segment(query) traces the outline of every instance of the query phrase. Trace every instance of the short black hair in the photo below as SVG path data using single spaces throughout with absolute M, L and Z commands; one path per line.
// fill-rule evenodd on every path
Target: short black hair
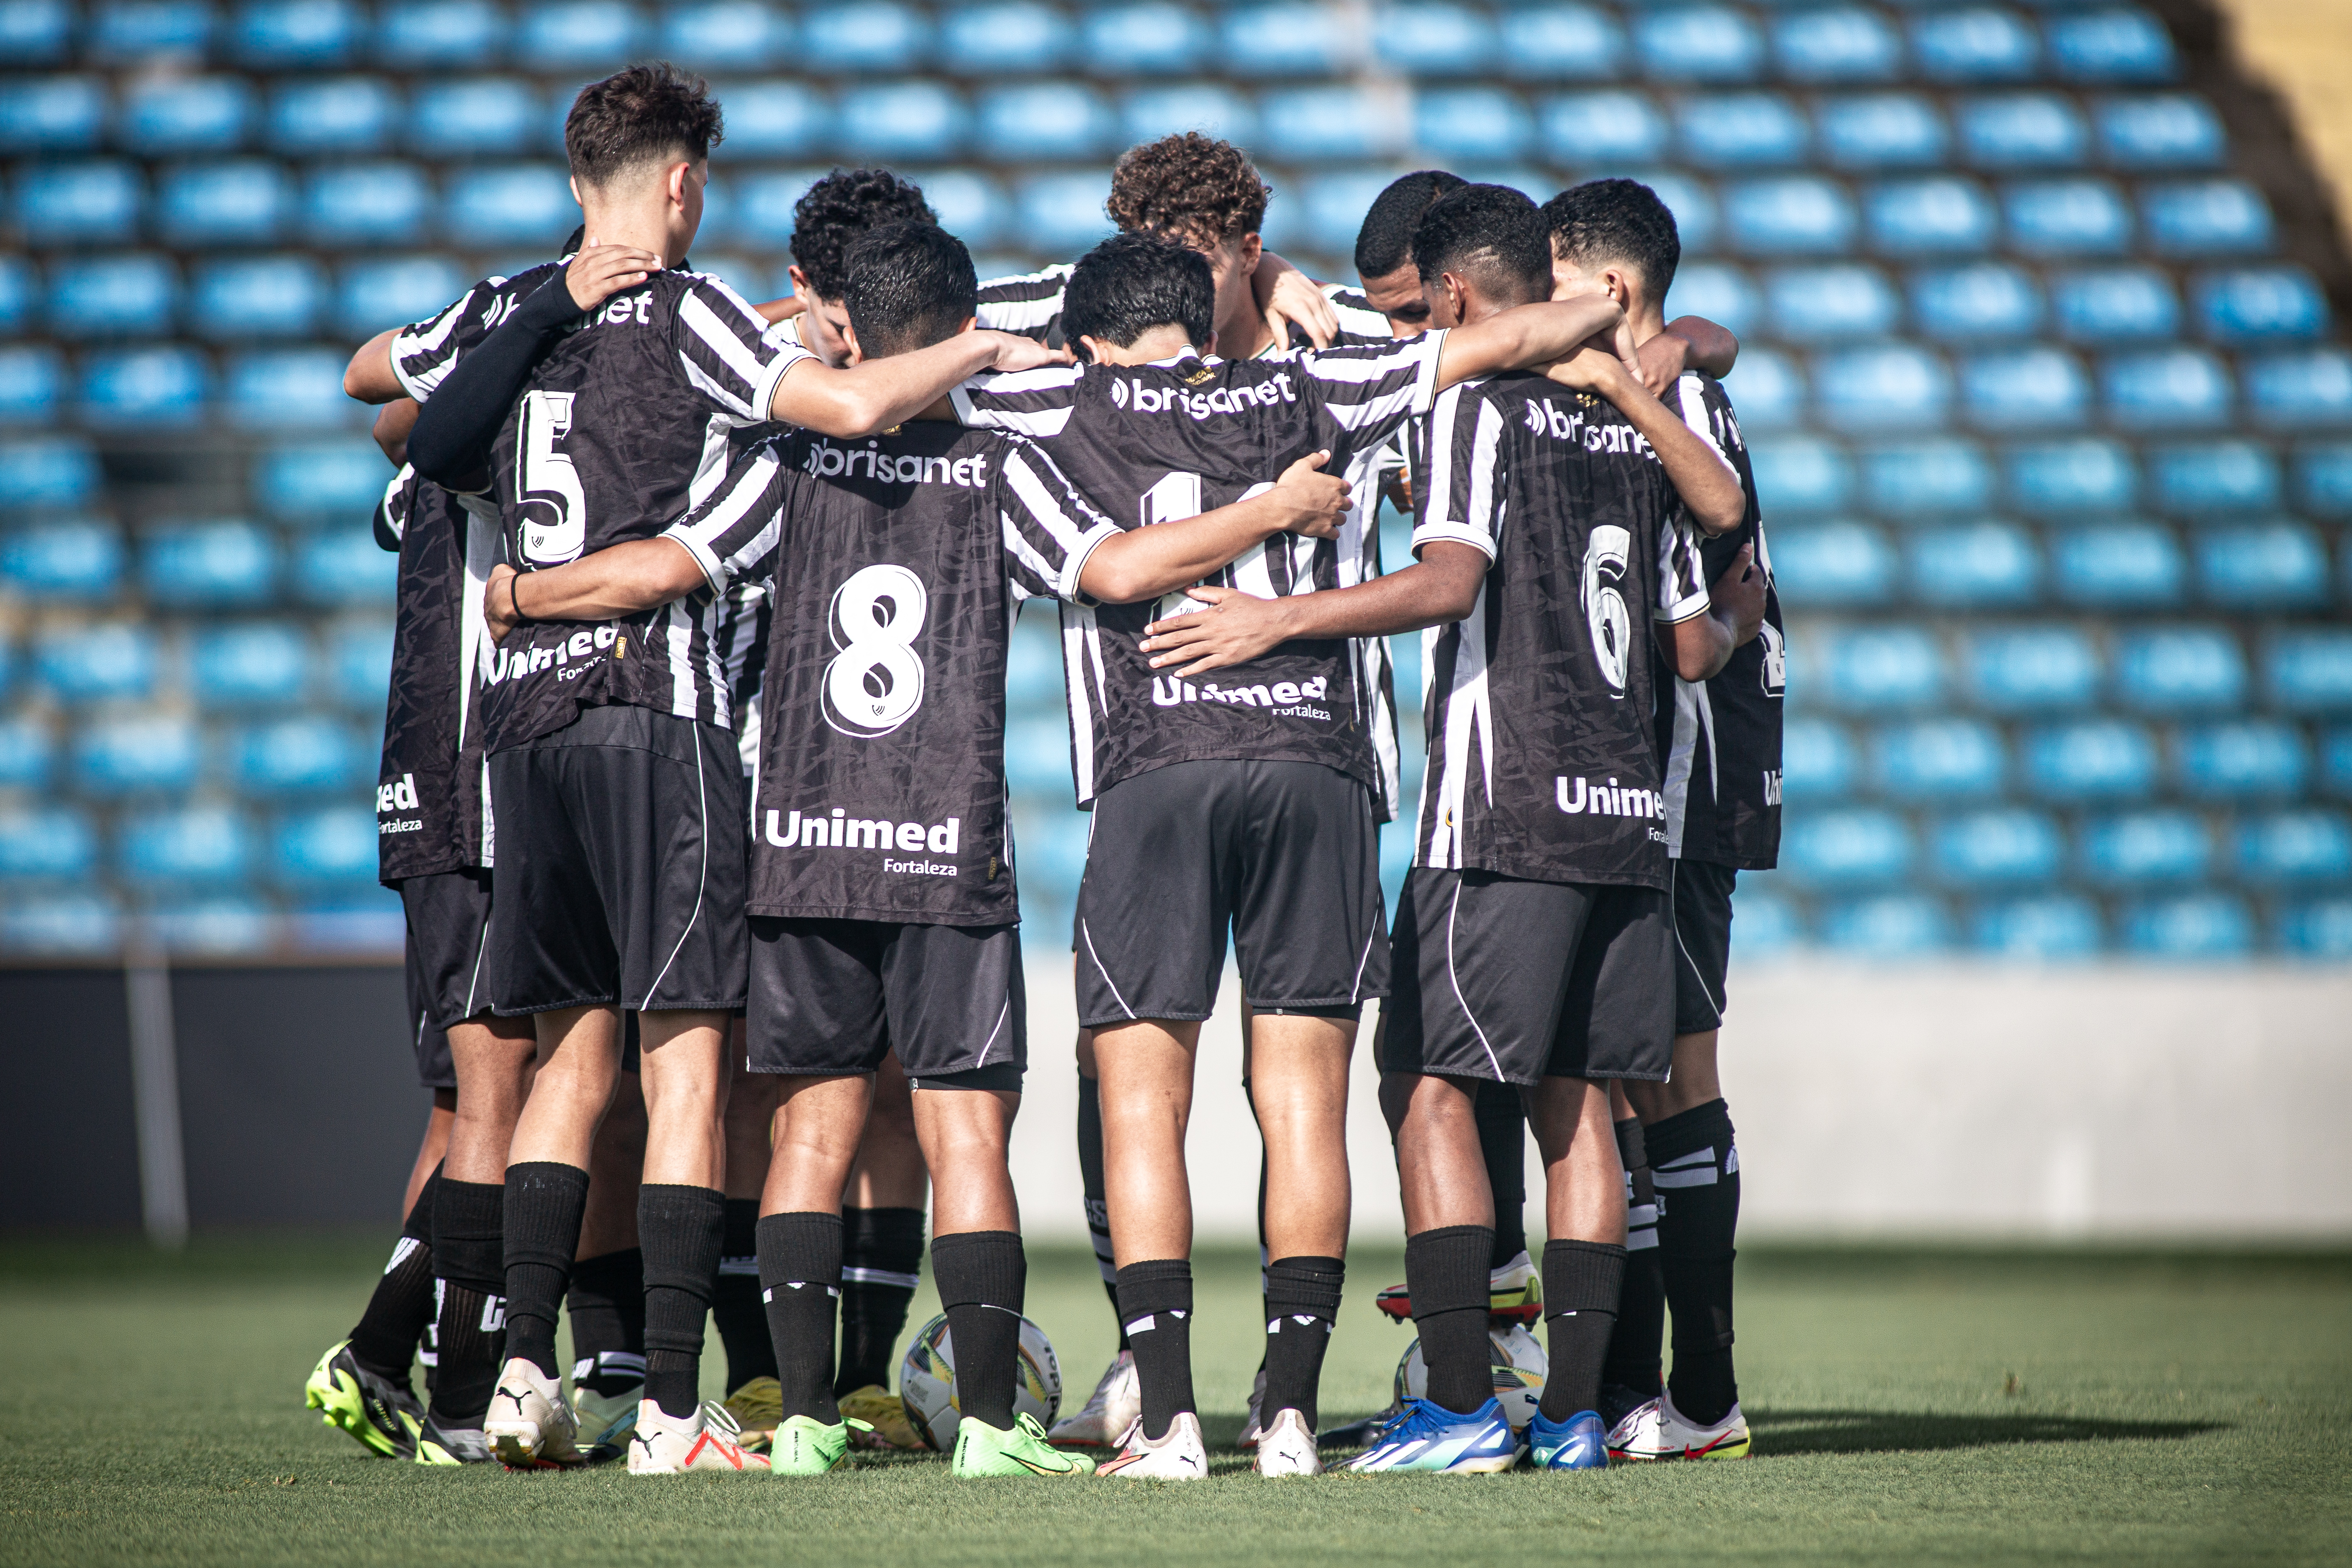
M 1447 270 L 1470 279 L 1496 298 L 1526 302 L 1549 297 L 1552 254 L 1544 216 L 1532 199 L 1515 188 L 1496 184 L 1466 184 L 1433 203 L 1413 233 L 1412 254 L 1419 276 L 1427 287 Z
M 843 258 L 848 276 L 842 298 L 859 346 L 866 358 L 880 358 L 927 347 L 954 335 L 977 310 L 977 279 L 972 259 L 961 240 L 932 223 L 899 220 L 870 230 L 855 239 Z
M 1088 335 L 1126 348 L 1151 329 L 1171 324 L 1182 325 L 1192 344 L 1205 351 L 1215 326 L 1213 273 L 1204 256 L 1174 239 L 1142 232 L 1125 232 L 1108 238 L 1079 260 L 1066 282 L 1062 322 L 1066 342 Z
M 600 186 L 641 163 L 679 158 L 700 163 L 723 138 L 723 118 L 719 103 L 709 94 L 708 82 L 667 62 L 634 66 L 582 88 L 566 117 L 564 140 L 571 173 L 585 184 Z
M 1412 259 L 1413 234 L 1421 219 L 1438 199 L 1468 184 L 1459 176 L 1444 171 L 1424 170 L 1404 175 L 1388 185 L 1374 200 L 1363 221 L 1354 246 L 1354 266 L 1360 279 L 1369 279 L 1393 272 Z
M 1663 304 L 1678 268 L 1680 249 L 1677 226 L 1670 209 L 1651 187 L 1629 178 L 1609 178 L 1584 183 L 1556 195 L 1542 208 L 1558 256 L 1583 268 L 1619 263 L 1638 273 L 1644 289 L 1654 301 Z
M 788 246 L 814 292 L 827 300 L 842 300 L 845 290 L 844 255 L 858 237 L 880 226 L 907 221 L 937 225 L 938 218 L 919 186 L 887 169 L 864 167 L 849 170 L 835 169 L 810 187 L 793 205 L 794 226 Z

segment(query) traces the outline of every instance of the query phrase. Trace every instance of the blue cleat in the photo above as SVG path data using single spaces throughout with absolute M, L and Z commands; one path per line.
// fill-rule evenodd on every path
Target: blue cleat
M 1549 1422 L 1538 1412 L 1528 1428 L 1530 1463 L 1535 1468 L 1563 1469 L 1605 1468 L 1609 1463 L 1607 1436 L 1597 1413 L 1590 1410 L 1575 1414 L 1560 1424 Z
M 1412 1400 L 1379 1435 L 1370 1450 L 1350 1463 L 1349 1468 L 1360 1472 L 1402 1471 L 1452 1474 L 1497 1473 L 1511 1468 L 1518 1458 L 1519 1445 L 1497 1402 L 1491 1398 L 1475 1412 L 1463 1415 L 1424 1400 Z

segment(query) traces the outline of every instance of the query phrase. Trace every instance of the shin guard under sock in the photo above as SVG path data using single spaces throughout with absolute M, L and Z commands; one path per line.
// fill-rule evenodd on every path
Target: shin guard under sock
M 1558 1423 L 1581 1412 L 1598 1409 L 1601 1369 L 1615 1321 L 1627 1250 L 1619 1245 L 1572 1240 L 1547 1241 L 1542 1262 L 1549 1363 L 1539 1410 L 1545 1419 Z
M 756 1250 L 757 1199 L 725 1199 L 723 1237 L 711 1310 L 711 1321 L 721 1341 L 727 1364 L 725 1386 L 730 1395 L 754 1378 L 775 1375 L 772 1345 L 760 1300 Z
M 1013 1426 L 1013 1405 L 1022 1313 L 1025 1298 L 1025 1258 L 1020 1235 L 1013 1230 L 957 1233 L 934 1238 L 931 1248 L 935 1281 L 949 1324 L 960 1413 L 1001 1431 Z
M 548 1379 L 559 1377 L 555 1342 L 557 1318 L 578 1246 L 589 1184 L 587 1171 L 552 1161 L 510 1164 L 506 1173 L 504 1209 L 508 1357 L 528 1358 Z
M 871 1385 L 888 1389 L 892 1382 L 892 1356 L 919 1282 L 924 1237 L 924 1211 L 918 1207 L 848 1208 L 843 1211 L 839 1363 L 834 1382 L 836 1397 Z
M 723 1241 L 725 1201 L 721 1192 L 696 1185 L 644 1184 L 639 1194 L 639 1232 L 646 1282 L 646 1397 L 653 1399 L 667 1415 L 679 1419 L 694 1415 L 699 1404 L 699 1363 Z
M 1496 1224 L 1489 1261 L 1490 1270 L 1503 1268 L 1528 1249 L 1524 1221 L 1526 1199 L 1525 1171 L 1527 1121 L 1522 1099 L 1515 1085 L 1486 1081 L 1479 1086 L 1473 1109 L 1484 1163 L 1492 1192 Z
M 1143 1436 L 1150 1440 L 1164 1436 L 1176 1415 L 1196 1411 L 1190 1351 L 1190 1330 L 1193 1306 L 1193 1284 L 1189 1259 L 1161 1259 L 1135 1262 L 1118 1269 L 1117 1284 L 1123 1325 L 1133 1353 L 1141 1398 Z
M 1728 1413 L 1738 1397 L 1733 1362 L 1733 1265 L 1740 1186 L 1738 1153 L 1726 1102 L 1719 1099 L 1650 1124 L 1643 1131 L 1663 1205 L 1658 1225 L 1659 1252 L 1664 1292 L 1672 1312 L 1674 1356 L 1668 1384 L 1677 1413 L 1700 1426 L 1712 1426 Z
M 783 1419 L 803 1415 L 826 1426 L 842 1420 L 833 1389 L 835 1321 L 840 1292 L 843 1225 L 839 1215 L 812 1211 L 761 1216 L 756 1227 L 761 1295 L 778 1370 Z
M 1078 1090 L 1077 1139 L 1086 1219 L 1105 1291 L 1119 1326 L 1118 1350 L 1130 1350 L 1117 1289 L 1118 1270 L 1108 1223 L 1098 1081 L 1080 1074 Z
M 1408 1287 L 1427 1375 L 1426 1400 L 1461 1415 L 1475 1413 L 1493 1396 L 1492 1359 L 1488 1338 L 1489 1263 L 1494 1237 L 1488 1226 L 1463 1226 L 1429 1229 L 1407 1237 L 1405 1264 Z
M 437 1277 L 436 1366 L 430 1408 L 435 1420 L 446 1428 L 478 1427 L 495 1387 L 505 1345 L 504 1183 L 464 1183 L 444 1176 L 437 1180 L 432 1220 L 435 1270 Z
M 362 1367 L 400 1386 L 409 1384 L 411 1365 L 435 1310 L 436 1298 L 431 1225 L 441 1175 L 437 1167 L 423 1185 L 405 1219 L 402 1234 L 372 1293 L 362 1317 L 348 1337 L 352 1356 Z
M 1344 1264 L 1339 1258 L 1300 1256 L 1273 1260 L 1266 1268 L 1265 1391 L 1261 1418 L 1269 1423 L 1281 1409 L 1298 1409 L 1311 1432 L 1318 1424 L 1320 1372 L 1342 1296 Z
M 635 1247 L 575 1261 L 566 1300 L 573 1352 L 572 1378 L 575 1384 L 607 1398 L 620 1395 L 645 1382 L 645 1278 L 641 1248 Z
M 1640 1121 L 1632 1117 L 1614 1124 L 1622 1163 L 1625 1168 L 1628 1213 L 1625 1268 L 1617 1317 L 1602 1372 L 1602 1384 L 1628 1390 L 1648 1400 L 1663 1393 L 1661 1353 L 1665 1306 L 1657 1250 L 1658 1204 Z

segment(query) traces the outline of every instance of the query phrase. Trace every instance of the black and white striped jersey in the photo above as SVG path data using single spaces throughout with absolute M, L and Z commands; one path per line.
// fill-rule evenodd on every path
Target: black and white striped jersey
M 1758 638 L 1735 650 L 1724 669 L 1702 684 L 1684 681 L 1662 666 L 1659 691 L 1672 695 L 1658 707 L 1658 743 L 1664 759 L 1665 815 L 1671 855 L 1750 869 L 1769 869 L 1777 863 L 1780 822 L 1780 790 L 1786 647 L 1780 600 L 1770 580 L 1769 555 L 1749 458 L 1731 405 L 1720 383 L 1697 372 L 1681 377 L 1680 398 L 1686 418 L 1734 466 L 1747 497 L 1746 516 L 1738 531 L 1700 541 L 1705 576 L 1710 584 L 1732 563 L 1743 543 L 1756 545 L 1755 565 L 1767 574 L 1765 621 Z
M 977 322 L 982 328 L 1019 333 L 1055 347 L 1066 346 L 1061 322 L 1063 297 L 1075 264 L 1056 264 L 1037 272 L 987 280 L 980 284 Z M 1338 284 L 1325 284 L 1319 288 L 1339 318 L 1340 330 L 1330 347 L 1362 346 L 1388 342 L 1392 336 L 1387 317 L 1374 309 L 1361 293 Z M 1292 346 L 1276 340 L 1263 353 L 1280 353 Z
M 670 269 L 593 311 L 540 361 L 499 432 L 490 463 L 507 561 L 524 573 L 555 566 L 624 542 L 656 536 L 710 493 L 725 476 L 740 431 L 768 422 L 777 384 L 807 353 L 773 332 L 752 308 L 716 278 Z M 484 657 L 485 707 L 493 753 L 565 727 L 583 708 L 621 702 L 731 727 L 732 707 L 727 664 L 730 624 L 742 607 L 728 592 L 704 589 L 646 612 L 602 623 L 549 622 L 520 626 Z M 726 561 L 730 578 L 757 563 L 755 556 Z
M 389 346 L 389 358 L 395 376 L 410 397 L 427 402 L 465 351 L 489 335 L 527 298 L 569 263 L 570 255 L 509 276 L 486 278 L 438 314 L 401 330 Z
M 1190 353 L 1140 366 L 1072 366 L 976 377 L 951 395 L 964 422 L 1037 437 L 1081 491 L 1127 529 L 1189 518 L 1262 492 L 1297 458 L 1328 448 L 1331 470 L 1345 472 L 1432 405 L 1443 332 L 1363 347 L 1243 361 L 1203 360 Z M 1255 660 L 1189 680 L 1153 671 L 1138 644 L 1150 622 L 1207 607 L 1180 592 L 1139 605 L 1064 605 L 1062 625 L 1077 803 L 1083 807 L 1123 778 L 1180 762 L 1223 759 L 1316 762 L 1347 773 L 1377 793 L 1381 784 L 1372 736 L 1374 707 L 1362 689 L 1361 653 L 1349 639 L 1290 641 Z M 1338 588 L 1360 570 L 1361 549 L 1349 552 L 1346 577 L 1338 542 L 1286 534 L 1253 548 L 1211 581 L 1265 598 Z
M 1017 437 L 915 420 L 873 439 L 842 441 L 801 429 L 778 431 L 739 458 L 719 487 L 670 532 L 720 582 L 725 559 L 768 552 L 775 561 L 774 613 L 761 696 L 749 910 L 761 915 L 983 926 L 1018 920 L 1003 763 L 1006 658 L 1013 616 L 1027 596 L 1074 597 L 1087 555 L 1118 529 L 1081 497 L 1035 444 Z
M 1475 605 L 1465 620 L 1424 632 L 1427 755 L 1413 863 L 1429 868 L 1486 870 L 1532 880 L 1668 887 L 1670 874 L 1659 755 L 1653 731 L 1655 673 L 1649 621 L 1677 622 L 1708 610 L 1707 586 L 1696 542 L 1664 469 L 1644 438 L 1611 404 L 1520 372 L 1465 383 L 1440 395 L 1420 445 L 1415 553 L 1438 542 L 1473 545 L 1492 562 Z

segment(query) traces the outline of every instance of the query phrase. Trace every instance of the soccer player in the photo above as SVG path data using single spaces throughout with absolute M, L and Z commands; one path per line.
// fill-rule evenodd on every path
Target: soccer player
M 1745 1457 L 1750 1433 L 1739 1409 L 1732 1361 L 1732 1273 L 1741 1167 L 1717 1066 L 1734 889 L 1738 869 L 1770 869 L 1778 855 L 1785 640 L 1748 457 L 1728 398 L 1711 376 L 1685 381 L 1685 411 L 1699 405 L 1711 437 L 1737 468 L 1747 504 L 1738 528 L 1704 542 L 1703 555 L 1717 609 L 1735 616 L 1737 646 L 1727 664 L 1706 680 L 1662 683 L 1658 719 L 1675 945 L 1672 1074 L 1663 1084 L 1628 1079 L 1622 1087 L 1639 1121 L 1619 1121 L 1621 1138 L 1644 1152 L 1656 1191 L 1654 1260 L 1647 1271 L 1629 1263 L 1627 1300 L 1612 1349 L 1612 1379 L 1602 1405 L 1612 1453 L 1633 1458 Z M 1613 178 L 1574 186 L 1546 204 L 1557 294 L 1602 294 L 1622 303 L 1639 337 L 1656 333 L 1680 253 L 1674 216 L 1648 186 Z M 1657 1383 L 1664 1302 L 1672 1304 L 1675 1351 L 1670 1386 Z
M 1297 638 L 1382 635 L 1432 626 L 1426 777 L 1414 860 L 1396 919 L 1396 973 L 1381 1047 L 1384 1101 L 1402 1107 L 1395 1121 L 1408 1231 L 1406 1272 L 1430 1383 L 1355 1468 L 1491 1472 L 1516 1463 L 1519 1444 L 1491 1394 L 1486 1345 L 1493 1214 L 1473 1107 L 1483 1081 L 1525 1089 L 1549 1178 L 1543 1297 L 1550 1326 L 1550 1371 L 1529 1446 L 1538 1466 L 1583 1468 L 1607 1462 L 1595 1404 L 1623 1257 L 1623 1180 L 1609 1123 L 1606 1079 L 1665 1073 L 1672 942 L 1648 654 L 1634 641 L 1633 605 L 1650 604 L 1679 671 L 1704 677 L 1727 657 L 1732 632 L 1711 615 L 1694 542 L 1674 518 L 1678 505 L 1709 532 L 1735 528 L 1742 501 L 1736 476 L 1711 440 L 1654 398 L 1615 356 L 1589 348 L 1540 374 L 1491 374 L 1440 395 L 1423 439 L 1415 565 L 1351 591 L 1274 598 L 1206 587 L 1209 612 L 1157 621 L 1143 644 L 1158 679 L 1196 680 Z M 1500 186 L 1466 186 L 1431 206 L 1412 247 L 1439 327 L 1503 321 L 1551 292 L 1548 230 L 1531 201 Z

